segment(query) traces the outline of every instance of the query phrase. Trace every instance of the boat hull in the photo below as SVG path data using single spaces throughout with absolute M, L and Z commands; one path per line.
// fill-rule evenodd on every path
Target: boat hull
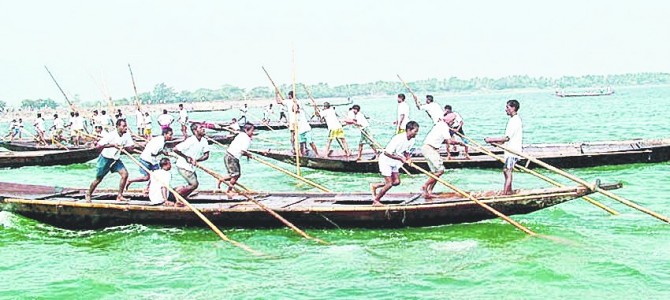
M 41 166 L 66 165 L 80 163 L 84 163 L 93 159 L 99 155 L 99 150 L 92 148 L 91 149 L 65 150 L 34 151 L 20 152 L 0 152 L 0 168 L 17 168 L 27 166 Z

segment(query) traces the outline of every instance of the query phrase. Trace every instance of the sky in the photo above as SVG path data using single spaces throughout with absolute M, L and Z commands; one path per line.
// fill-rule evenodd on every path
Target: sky
M 48 67 L 66 92 L 85 101 L 101 99 L 107 90 L 114 99 L 134 95 L 127 64 L 132 65 L 139 92 L 151 91 L 156 84 L 163 82 L 179 91 L 206 88 L 216 89 L 226 84 L 247 88 L 270 85 L 260 66 L 265 66 L 277 83 L 291 83 L 294 72 L 297 81 L 312 84 L 323 82 L 332 85 L 396 80 L 399 73 L 406 81 L 457 76 L 463 78 L 520 75 L 558 77 L 565 75 L 612 74 L 643 72 L 670 72 L 670 17 L 670 1 L 482 1 L 374 0 L 302 1 L 297 0 L 275 1 L 169 1 L 118 0 L 112 1 L 32 1 L 0 0 L 0 99 L 14 105 L 25 99 L 50 98 L 63 102 L 63 97 L 43 67 Z

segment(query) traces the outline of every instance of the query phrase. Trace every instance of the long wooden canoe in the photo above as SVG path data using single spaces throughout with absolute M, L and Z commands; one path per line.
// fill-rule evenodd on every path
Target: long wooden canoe
M 670 139 L 645 140 L 639 139 L 637 140 L 610 141 L 583 143 L 555 144 L 530 144 L 524 146 L 524 152 L 545 162 L 560 168 L 575 168 L 635 163 L 650 163 L 670 161 Z M 379 172 L 377 159 L 370 159 L 376 155 L 370 151 L 365 153 L 362 160 L 355 160 L 355 156 L 344 156 L 342 152 L 338 150 L 329 157 L 315 157 L 311 155 L 300 158 L 301 166 L 316 169 L 345 172 L 370 173 Z M 443 157 L 443 164 L 447 169 L 464 168 L 501 168 L 502 163 L 482 153 L 473 152 L 469 160 L 454 155 L 450 161 Z M 280 161 L 290 164 L 295 164 L 295 157 L 290 151 L 264 150 L 250 150 L 253 152 Z M 413 154 L 413 161 L 422 168 L 428 168 L 427 162 L 418 149 Z M 522 159 L 519 163 L 532 169 L 537 166 Z M 404 166 L 412 172 L 412 167 Z
M 249 122 L 254 125 L 256 130 L 277 130 L 288 129 L 288 124 L 283 122 L 276 121 L 272 121 L 265 123 L 259 121 Z M 231 124 L 228 122 L 216 123 L 201 121 L 190 121 L 193 123 L 203 124 L 208 129 L 218 131 L 226 131 L 226 128 Z M 310 120 L 309 123 L 312 128 L 328 128 L 325 122 Z
M 93 147 L 89 149 L 65 150 L 52 150 L 32 151 L 18 152 L 4 151 L 0 152 L 0 168 L 17 168 L 25 166 L 40 166 L 63 165 L 82 163 L 89 161 L 95 158 L 99 155 L 99 151 Z
M 470 200 L 454 193 L 442 193 L 430 201 L 426 201 L 419 193 L 389 193 L 381 200 L 387 206 L 378 207 L 370 205 L 372 196 L 368 193 L 261 193 L 254 193 L 254 197 L 297 226 L 324 228 L 356 227 L 383 228 L 429 226 L 475 222 L 497 217 Z M 132 224 L 175 226 L 204 226 L 201 220 L 186 207 L 150 206 L 146 197 L 139 194 L 125 194 L 131 201 L 127 203 L 120 203 L 114 200 L 117 194 L 113 191 L 103 191 L 94 195 L 92 203 L 83 202 L 85 190 L 45 186 L 7 183 L 0 183 L 0 209 L 11 212 L 45 223 L 64 228 L 75 229 L 91 229 Z M 283 224 L 256 205 L 241 196 L 230 198 L 218 191 L 200 191 L 188 200 L 216 225 L 250 228 L 279 227 Z M 517 190 L 514 195 L 500 196 L 496 191 L 474 192 L 474 196 L 506 215 L 526 214 L 590 194 L 589 190 L 582 187 Z M 620 184 L 600 185 L 606 189 L 621 188 Z

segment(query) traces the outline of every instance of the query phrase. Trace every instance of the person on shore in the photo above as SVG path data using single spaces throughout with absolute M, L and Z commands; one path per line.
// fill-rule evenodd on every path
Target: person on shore
M 377 156 L 377 149 L 375 149 L 375 145 L 371 134 L 368 129 L 369 123 L 366 117 L 360 110 L 361 109 L 359 105 L 353 105 L 349 112 L 345 123 L 356 126 L 360 132 L 360 135 L 358 147 L 358 154 L 355 160 L 360 160 L 362 156 L 363 148 L 363 144 L 368 144 L 375 153 L 375 156 L 371 159 L 375 159 Z
M 151 171 L 159 169 L 158 155 L 168 155 L 168 152 L 165 148 L 165 143 L 172 140 L 173 130 L 169 127 L 161 131 L 161 135 L 153 138 L 147 142 L 142 152 L 141 152 L 139 161 L 142 166 Z M 145 182 L 149 180 L 150 175 L 144 168 L 140 167 L 140 172 L 142 176 L 134 179 L 129 180 L 125 188 L 128 189 L 131 184 L 137 182 Z
M 169 158 L 163 157 L 158 164 L 159 168 L 156 170 L 151 172 L 151 179 L 148 188 L 148 194 L 151 205 L 159 205 L 172 206 L 171 202 L 174 202 L 174 195 L 171 194 L 166 186 L 169 186 L 172 178 L 170 171 L 172 166 Z
M 248 106 L 246 103 L 242 106 L 244 107 L 239 108 L 239 110 L 241 114 L 239 118 L 238 117 L 239 122 L 241 122 L 245 123 L 248 121 L 246 116 L 248 112 Z M 244 121 L 241 120 L 245 119 L 244 120 Z
M 401 93 L 402 94 L 398 94 L 397 99 L 398 104 L 397 107 L 397 117 L 393 124 L 396 125 L 395 134 L 403 133 L 405 131 L 406 125 L 409 121 L 409 110 L 410 112 L 409 106 L 405 101 L 405 95 Z
M 191 130 L 193 135 L 175 146 L 173 150 L 175 154 L 179 156 L 176 163 L 179 174 L 186 180 L 187 184 L 176 189 L 179 194 L 184 197 L 188 197 L 191 193 L 197 189 L 199 185 L 198 179 L 194 167 L 197 163 L 208 159 L 210 151 L 207 139 L 205 137 L 205 129 L 200 123 L 191 123 Z
M 42 117 L 41 113 L 37 113 L 35 121 L 33 123 L 34 128 L 35 126 L 36 134 L 36 138 L 38 142 L 42 143 L 46 143 L 44 135 L 45 135 L 45 127 L 44 122 L 46 121 Z
M 413 96 L 417 109 L 426 111 L 426 112 L 433 123 L 433 125 L 437 124 L 444 116 L 444 112 L 440 105 L 434 102 L 434 97 L 431 95 L 426 95 L 426 100 L 424 105 L 420 104 L 417 96 L 413 94 Z
M 116 130 L 107 133 L 97 142 L 97 147 L 101 152 L 98 158 L 96 172 L 96 176 L 94 180 L 91 184 L 86 194 L 85 198 L 87 202 L 91 202 L 91 195 L 106 175 L 110 172 L 120 174 L 120 179 L 119 190 L 116 199 L 118 201 L 128 201 L 123 195 L 128 177 L 128 173 L 123 163 L 120 158 L 121 148 L 129 152 L 133 151 L 134 145 L 133 139 L 128 131 L 126 120 L 120 119 L 116 123 Z
M 373 205 L 378 206 L 383 205 L 380 200 L 392 187 L 400 184 L 399 171 L 403 164 L 411 162 L 409 150 L 414 146 L 416 136 L 419 130 L 419 124 L 414 121 L 409 121 L 404 129 L 402 133 L 395 135 L 388 144 L 380 156 L 378 161 L 380 173 L 384 178 L 384 182 L 375 184 L 371 184 L 371 188 L 373 197 Z
M 54 114 L 53 124 L 50 128 L 49 130 L 52 131 L 51 137 L 52 143 L 53 145 L 57 142 L 61 142 L 64 140 L 63 135 L 64 125 L 64 121 L 60 118 L 59 118 L 58 114 Z
M 228 172 L 228 175 L 219 179 L 217 188 L 220 188 L 223 182 L 228 181 L 229 186 L 226 192 L 227 196 L 234 196 L 233 187 L 241 176 L 241 169 L 239 161 L 242 155 L 247 156 L 249 159 L 252 155 L 247 151 L 251 143 L 255 128 L 254 124 L 246 123 L 243 128 L 243 132 L 239 133 L 233 140 L 227 150 L 224 159 L 225 166 Z
M 325 156 L 328 157 L 331 155 L 330 147 L 333 140 L 335 139 L 344 151 L 347 157 L 351 155 L 347 144 L 343 128 L 339 120 L 334 108 L 328 103 L 330 102 L 325 102 L 323 106 L 325 108 L 319 112 L 315 111 L 318 117 L 325 119 L 329 132 L 328 140 L 326 146 L 325 152 Z
M 484 140 L 490 144 L 504 144 L 509 149 L 519 153 L 523 151 L 522 142 L 523 128 L 521 119 L 518 114 L 520 103 L 515 99 L 507 101 L 505 111 L 510 118 L 507 124 L 504 137 L 488 137 Z M 502 193 L 504 195 L 509 195 L 513 193 L 512 186 L 512 175 L 514 167 L 520 158 L 520 157 L 512 153 L 505 151 L 504 156 L 505 162 L 503 170 L 505 181 Z
M 426 136 L 423 146 L 421 148 L 422 153 L 428 163 L 429 168 L 431 173 L 437 177 L 444 175 L 445 168 L 439 152 L 440 146 L 451 138 L 450 129 L 446 119 L 448 117 L 444 117 L 435 124 Z M 429 199 L 433 198 L 432 191 L 437 181 L 430 176 L 421 189 L 424 199 Z
M 170 127 L 171 125 L 174 121 L 174 117 L 168 113 L 167 109 L 163 109 L 163 111 L 161 115 L 157 118 L 157 121 L 161 129 L 161 131 L 166 128 Z
M 181 128 L 182 134 L 185 140 L 188 136 L 187 127 L 189 118 L 188 115 L 187 111 L 184 107 L 183 104 L 179 104 L 179 117 L 178 121 L 181 125 Z

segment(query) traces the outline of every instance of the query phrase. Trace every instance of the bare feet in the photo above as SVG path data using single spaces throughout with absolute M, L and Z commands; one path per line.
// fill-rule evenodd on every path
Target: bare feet
M 376 198 L 377 194 L 376 192 L 377 188 L 375 185 L 376 184 L 371 183 L 370 186 L 370 187 L 372 194 L 373 197 Z
M 128 202 L 130 200 L 126 198 L 122 195 L 118 195 L 116 199 L 118 201 L 124 202 Z
M 372 205 L 375 206 L 384 206 L 384 204 L 379 201 L 378 201 L 374 199 L 373 200 Z
M 85 200 L 87 203 L 91 203 L 92 202 L 91 198 L 91 194 L 87 192 L 85 195 Z
M 427 199 L 431 199 L 435 196 L 433 194 L 427 191 L 425 186 L 422 186 L 421 189 L 423 198 L 429 200 Z

